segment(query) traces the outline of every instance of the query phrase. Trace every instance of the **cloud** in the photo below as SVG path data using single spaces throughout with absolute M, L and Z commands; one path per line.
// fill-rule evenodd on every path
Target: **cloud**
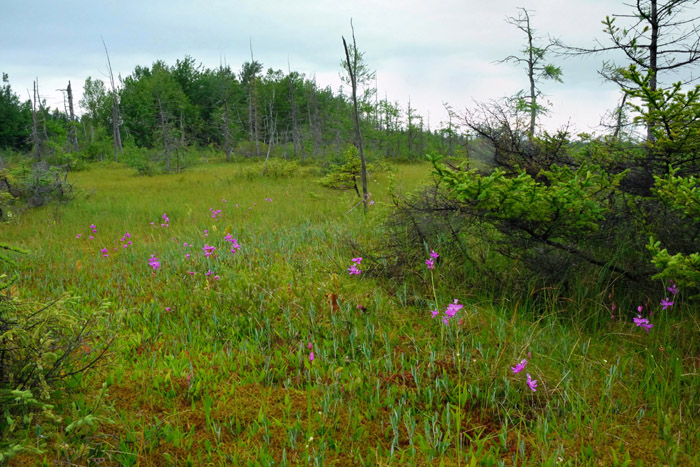
M 434 124 L 447 118 L 442 102 L 448 102 L 456 109 L 514 93 L 526 86 L 524 71 L 512 65 L 494 63 L 521 50 L 525 39 L 520 31 L 505 22 L 506 16 L 516 16 L 520 0 L 496 0 L 489 2 L 470 0 L 387 0 L 380 2 L 366 0 L 224 1 L 123 0 L 48 2 L 41 0 L 7 0 L 0 18 L 0 67 L 9 74 L 13 89 L 21 95 L 37 76 L 50 105 L 62 108 L 62 97 L 54 89 L 64 88 L 70 78 L 79 100 L 84 79 L 88 76 L 105 79 L 107 66 L 101 36 L 107 44 L 115 73 L 127 77 L 137 65 L 150 66 L 156 59 L 172 64 L 188 55 L 210 68 L 225 60 L 236 71 L 250 58 L 250 43 L 256 58 L 267 68 L 298 71 L 309 76 L 316 75 L 319 84 L 337 87 L 340 83 L 338 75 L 343 54 L 341 36 L 350 39 L 352 17 L 358 46 L 372 69 L 376 70 L 379 94 L 406 107 L 409 97 L 413 106 Z M 602 57 L 587 59 L 557 59 L 564 69 L 565 84 L 542 86 L 555 106 L 547 125 L 559 125 L 570 118 L 583 128 L 597 123 L 603 113 L 617 101 L 601 84 L 596 74 Z M 531 0 L 528 7 L 532 12 L 533 25 L 543 38 L 552 35 L 578 45 L 590 45 L 594 37 L 602 35 L 600 21 L 608 14 L 625 9 L 624 5 L 610 6 L 609 0 L 570 0 L 563 2 Z

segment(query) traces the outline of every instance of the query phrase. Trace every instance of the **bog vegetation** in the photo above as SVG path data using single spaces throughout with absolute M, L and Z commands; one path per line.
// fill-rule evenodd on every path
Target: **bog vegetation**
M 5 76 L 0 101 L 0 293 L 0 463 L 88 465 L 691 465 L 700 463 L 700 318 L 696 301 L 700 290 L 700 120 L 700 87 L 663 81 L 665 71 L 693 64 L 699 55 L 684 42 L 698 30 L 681 14 L 686 3 L 649 1 L 636 4 L 638 23 L 617 26 L 618 16 L 605 21 L 607 36 L 629 63 L 604 63 L 603 74 L 621 86 L 621 106 L 610 113 L 612 127 L 599 135 L 539 131 L 536 120 L 545 111 L 538 86 L 542 79 L 562 80 L 562 70 L 551 63 L 552 52 L 593 53 L 558 43 L 539 44 L 527 9 L 508 21 L 527 35 L 524 49 L 504 61 L 525 66 L 530 87 L 514 96 L 450 116 L 436 131 L 410 108 L 376 99 L 370 74 L 353 37 L 342 64 L 353 94 L 322 89 L 301 73 L 267 70 L 251 58 L 237 74 L 226 66 L 208 70 L 188 57 L 172 66 L 159 61 L 109 85 L 87 78 L 79 118 L 75 118 L 70 90 L 67 109 L 47 109 L 39 98 L 21 103 Z

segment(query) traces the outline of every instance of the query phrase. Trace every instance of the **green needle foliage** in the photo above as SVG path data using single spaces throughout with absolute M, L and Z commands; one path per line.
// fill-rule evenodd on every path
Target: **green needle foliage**
M 630 87 L 626 89 L 638 122 L 650 128 L 654 137 L 642 145 L 627 147 L 614 140 L 590 141 L 576 145 L 564 140 L 552 146 L 547 138 L 529 138 L 517 126 L 519 114 L 514 114 L 516 126 L 510 128 L 505 108 L 497 107 L 479 127 L 482 135 L 491 141 L 495 149 L 497 168 L 485 171 L 451 169 L 437 157 L 431 159 L 440 185 L 455 204 L 443 203 L 415 210 L 450 210 L 468 218 L 485 233 L 492 248 L 511 260 L 523 261 L 532 272 L 543 277 L 547 285 L 558 286 L 567 281 L 567 271 L 594 278 L 609 274 L 625 279 L 642 293 L 657 278 L 671 279 L 695 290 L 700 284 L 698 271 L 700 222 L 700 189 L 698 185 L 700 169 L 700 86 L 683 92 L 680 82 L 667 89 L 652 89 L 650 76 L 641 74 L 632 66 L 623 73 Z M 581 261 L 593 267 L 585 273 L 576 269 Z M 478 261 L 478 255 L 466 254 L 467 261 Z M 493 257 L 480 256 L 482 262 L 493 262 Z M 501 121 L 493 121 L 494 115 L 502 115 Z M 467 252 L 471 248 L 464 244 L 460 249 Z
M 624 173 L 613 176 L 604 173 L 599 167 L 583 165 L 574 170 L 568 167 L 551 166 L 550 170 L 539 172 L 542 182 L 523 172 L 514 177 L 508 177 L 505 171 L 498 169 L 487 175 L 481 175 L 476 170 L 460 171 L 451 170 L 435 158 L 431 158 L 441 179 L 453 192 L 457 200 L 467 205 L 483 219 L 496 223 L 500 230 L 514 230 L 518 234 L 527 235 L 545 242 L 562 240 L 569 241 L 583 238 L 586 234 L 599 231 L 599 224 L 610 210 L 610 195 L 617 188 Z
M 0 284 L 0 344 L 0 436 L 0 463 L 22 452 L 42 453 L 41 449 L 26 440 L 30 430 L 43 424 L 57 422 L 61 419 L 54 414 L 52 400 L 57 399 L 57 390 L 64 386 L 63 382 L 68 379 L 82 378 L 102 359 L 113 339 L 110 331 L 97 324 L 104 315 L 104 309 L 100 309 L 88 318 L 79 318 L 70 308 L 70 300 L 58 300 L 43 306 L 37 306 L 13 296 L 19 292 L 16 287 L 10 288 L 19 278 L 15 275 L 10 280 Z M 17 254 L 29 254 L 27 250 L 0 242 L 0 261 L 15 268 L 19 267 L 18 263 L 3 251 Z M 6 278 L 8 274 L 3 274 L 0 279 Z
M 677 211 L 680 216 L 688 222 L 696 225 L 700 220 L 700 180 L 694 176 L 682 177 L 677 175 L 679 169 L 671 168 L 667 177 L 656 177 L 654 192 L 668 208 Z M 679 252 L 674 254 L 670 253 L 667 248 L 662 248 L 662 243 L 652 237 L 648 246 L 649 251 L 653 254 L 652 262 L 660 272 L 653 277 L 660 279 L 671 279 L 681 286 L 696 290 L 700 289 L 700 252 L 685 253 Z
M 21 248 L 3 243 L 0 243 L 0 262 L 3 262 L 13 266 L 17 266 L 15 259 L 8 255 L 6 252 L 10 252 L 20 254 L 28 254 L 29 251 Z

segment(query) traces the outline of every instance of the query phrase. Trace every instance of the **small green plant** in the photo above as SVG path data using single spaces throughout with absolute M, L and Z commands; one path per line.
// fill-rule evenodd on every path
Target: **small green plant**
M 239 173 L 248 180 L 265 177 L 274 179 L 281 178 L 290 178 L 297 174 L 299 170 L 299 164 L 295 161 L 274 158 L 270 158 L 267 162 L 257 162 L 253 164 L 247 164 L 244 166 L 239 168 Z
M 349 190 L 354 190 L 359 198 L 361 197 L 358 185 L 361 174 L 361 161 L 356 147 L 350 144 L 345 150 L 340 161 L 330 167 L 327 174 L 319 181 L 321 185 L 332 189 L 344 191 Z M 369 163 L 366 168 L 370 172 L 375 168 Z

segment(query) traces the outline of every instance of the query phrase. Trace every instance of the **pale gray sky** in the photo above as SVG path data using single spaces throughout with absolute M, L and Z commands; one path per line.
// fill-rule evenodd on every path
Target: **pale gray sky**
M 506 16 L 516 16 L 518 6 L 532 11 L 532 26 L 544 37 L 551 35 L 574 45 L 591 46 L 595 37 L 603 38 L 601 21 L 606 15 L 628 11 L 621 0 L 381 0 L 279 0 L 201 1 L 131 0 L 4 0 L 0 24 L 0 71 L 8 73 L 13 90 L 24 100 L 35 76 L 39 79 L 42 94 L 50 106 L 62 108 L 63 102 L 59 88 L 65 88 L 69 79 L 79 99 L 86 76 L 106 80 L 106 61 L 100 35 L 107 44 L 115 73 L 128 76 L 136 65 L 149 66 L 159 58 L 171 65 L 188 54 L 207 67 L 216 67 L 223 60 L 238 72 L 243 62 L 250 59 L 249 42 L 251 38 L 256 59 L 266 68 L 287 70 L 288 60 L 293 70 L 317 77 L 318 84 L 339 87 L 340 60 L 343 56 L 341 35 L 350 36 L 350 17 L 354 23 L 357 42 L 371 68 L 376 70 L 379 94 L 405 107 L 409 100 L 434 128 L 448 117 L 441 103 L 447 102 L 458 111 L 482 101 L 514 94 L 528 85 L 524 71 L 510 64 L 496 64 L 498 60 L 520 51 L 526 37 L 505 21 Z M 570 121 L 576 131 L 593 131 L 603 114 L 615 105 L 620 95 L 614 86 L 603 82 L 597 73 L 604 57 L 552 59 L 564 70 L 564 84 L 546 84 L 541 87 L 552 104 L 552 114 L 541 122 L 549 130 Z

